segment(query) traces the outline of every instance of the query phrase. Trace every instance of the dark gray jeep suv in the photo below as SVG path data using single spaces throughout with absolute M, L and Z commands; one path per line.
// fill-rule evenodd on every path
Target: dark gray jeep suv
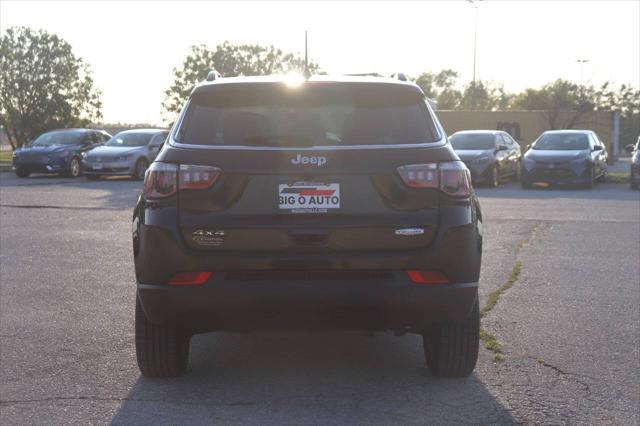
M 427 363 L 433 374 L 452 377 L 469 375 L 475 367 L 479 343 L 478 283 L 482 248 L 481 211 L 466 167 L 458 158 L 420 88 L 411 83 L 387 78 L 318 76 L 296 81 L 268 77 L 218 78 L 200 84 L 193 91 L 159 155 L 147 171 L 144 188 L 133 215 L 133 248 L 137 281 L 136 320 L 136 345 L 139 368 L 145 376 L 160 377 L 180 374 L 187 366 L 190 336 L 200 332 L 223 331 L 358 329 L 422 334 Z

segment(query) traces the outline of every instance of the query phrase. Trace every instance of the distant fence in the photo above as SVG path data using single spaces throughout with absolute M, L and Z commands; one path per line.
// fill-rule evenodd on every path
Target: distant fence
M 456 111 L 438 110 L 436 114 L 449 135 L 457 131 L 479 129 L 504 130 L 513 136 L 523 147 L 532 142 L 543 132 L 550 129 L 544 112 L 540 111 Z M 592 112 L 584 115 L 573 128 L 579 129 L 594 130 L 605 144 L 611 158 L 619 152 L 619 131 L 614 124 L 618 116 L 610 112 Z M 560 121 L 568 116 L 568 111 L 560 114 Z

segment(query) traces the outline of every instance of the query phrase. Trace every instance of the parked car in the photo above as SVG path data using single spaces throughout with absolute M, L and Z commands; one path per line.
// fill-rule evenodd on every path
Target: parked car
M 143 179 L 149 165 L 157 155 L 168 134 L 168 130 L 158 129 L 136 129 L 119 132 L 102 146 L 93 149 L 85 153 L 82 162 L 83 173 L 90 179 L 98 179 L 102 176 L 129 176 L 134 179 Z
M 630 177 L 630 189 L 638 189 L 640 186 L 640 135 L 635 145 L 629 144 L 626 148 L 627 152 L 631 154 Z
M 81 153 L 101 145 L 111 137 L 106 131 L 90 129 L 61 129 L 44 133 L 23 148 L 15 150 L 13 154 L 13 168 L 18 177 L 24 178 L 33 173 L 56 173 L 76 178 L 81 172 Z
M 605 147 L 594 131 L 586 130 L 554 130 L 544 132 L 532 145 L 523 157 L 521 182 L 523 188 L 530 188 L 532 184 L 538 182 L 550 184 L 581 184 L 587 188 L 592 188 L 597 179 L 605 180 L 607 175 L 607 161 L 608 155 Z
M 137 285 L 135 324 L 137 361 L 143 375 L 157 377 L 181 374 L 187 366 L 190 337 L 197 332 L 226 331 L 349 329 L 384 330 L 422 334 L 427 364 L 436 376 L 466 376 L 473 371 L 478 354 L 479 330 L 478 285 L 482 246 L 482 214 L 466 167 L 457 157 L 421 89 L 413 83 L 388 78 L 315 76 L 292 85 L 282 78 L 260 77 L 214 78 L 196 86 L 160 154 L 151 165 L 133 215 L 133 248 Z
M 474 183 L 485 183 L 496 188 L 502 178 L 511 177 L 515 180 L 519 180 L 520 174 L 520 168 L 521 152 L 519 144 L 507 133 L 503 131 L 482 130 L 459 131 L 450 136 L 450 141 L 456 153 L 469 169 Z

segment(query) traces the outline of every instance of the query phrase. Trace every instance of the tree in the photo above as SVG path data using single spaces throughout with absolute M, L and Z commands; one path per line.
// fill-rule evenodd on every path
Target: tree
M 285 53 L 281 50 L 273 46 L 251 45 L 235 45 L 226 41 L 211 50 L 204 44 L 192 46 L 181 67 L 173 69 L 174 77 L 174 82 L 165 92 L 166 98 L 163 106 L 166 111 L 172 113 L 178 112 L 196 84 L 204 80 L 210 70 L 214 69 L 224 77 L 265 75 L 283 73 L 304 71 L 304 59 L 290 53 Z M 317 72 L 319 68 L 316 63 L 309 63 L 309 71 Z
M 580 86 L 567 80 L 559 79 L 554 82 L 547 84 L 540 89 L 528 89 L 514 98 L 514 106 L 519 109 L 528 110 L 540 110 L 550 129 L 570 129 L 579 124 L 582 117 L 587 113 L 594 110 L 596 106 L 597 93 L 593 86 Z
M 620 127 L 620 133 L 622 145 L 635 142 L 640 134 L 640 90 L 624 84 L 617 88 L 613 86 L 610 82 L 605 82 L 596 92 L 596 98 L 595 102 L 597 110 L 602 110 L 618 112 L 621 118 Z
M 462 96 L 460 92 L 456 87 L 456 82 L 459 76 L 457 72 L 450 69 L 445 69 L 436 74 L 429 72 L 422 73 L 415 81 L 418 86 L 422 89 L 426 96 L 434 100 L 438 103 L 438 109 L 446 110 L 455 109 L 459 106 Z
M 502 86 L 498 86 L 490 82 L 476 81 L 478 82 L 471 82 L 465 86 L 460 104 L 460 109 L 471 110 L 505 110 L 510 108 L 513 96 L 507 93 Z
M 42 30 L 37 31 L 24 27 L 11 27 L 0 39 L 0 123 L 4 128 L 13 149 L 20 147 L 41 133 L 56 128 L 82 126 L 91 121 L 101 117 L 100 93 L 94 86 L 89 66 L 80 58 L 75 56 L 70 45 L 58 36 Z

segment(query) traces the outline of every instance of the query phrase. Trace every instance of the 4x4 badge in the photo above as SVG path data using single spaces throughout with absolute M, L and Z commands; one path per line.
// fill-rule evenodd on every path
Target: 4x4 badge
M 396 235 L 408 236 L 421 235 L 425 232 L 423 228 L 405 228 L 401 229 L 396 229 L 395 232 Z

